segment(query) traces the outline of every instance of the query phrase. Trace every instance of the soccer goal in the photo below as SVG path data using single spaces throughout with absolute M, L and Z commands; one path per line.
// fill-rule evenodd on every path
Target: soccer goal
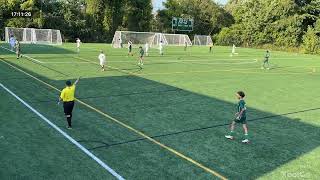
M 188 35 L 182 34 L 168 34 L 152 32 L 143 32 L 123 31 L 116 31 L 113 38 L 112 42 L 112 46 L 115 48 L 120 48 L 127 44 L 129 40 L 131 40 L 133 44 L 140 45 L 142 45 L 148 43 L 151 48 L 154 47 L 156 48 L 162 41 L 163 45 L 183 46 L 187 43 L 188 46 L 191 46 L 192 44 Z
M 150 47 L 152 47 L 157 46 L 162 39 L 163 39 L 161 33 L 147 32 L 143 32 L 125 31 L 116 31 L 113 38 L 112 42 L 112 46 L 115 48 L 121 48 L 130 41 L 134 44 L 137 45 L 143 45 L 147 43 L 148 43 Z
M 179 46 L 185 46 L 186 44 L 191 47 L 192 43 L 188 35 L 184 34 L 162 34 L 164 37 L 164 42 L 165 40 L 164 44 L 168 45 Z
M 213 43 L 212 38 L 211 40 L 211 36 L 203 35 L 195 35 L 194 38 L 193 43 L 194 45 L 203 46 L 207 46 Z
M 20 43 L 26 43 L 43 44 L 60 45 L 62 44 L 62 40 L 60 30 L 49 29 L 45 29 L 25 28 L 20 28 L 6 27 L 5 30 L 5 38 L 6 42 L 9 42 L 10 37 L 14 36 Z

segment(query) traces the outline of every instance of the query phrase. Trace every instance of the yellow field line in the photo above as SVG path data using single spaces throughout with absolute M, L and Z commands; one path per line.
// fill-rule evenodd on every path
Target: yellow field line
M 226 180 L 227 178 L 215 171 L 207 167 L 187 156 L 177 151 L 170 147 L 165 145 L 158 141 L 152 138 L 138 130 L 124 123 L 94 107 L 78 99 L 75 100 L 79 102 L 79 103 L 87 107 L 108 118 L 126 128 L 145 138 L 150 141 L 171 152 L 177 156 L 188 161 L 189 162 L 195 165 L 209 173 L 221 179 Z M 61 92 L 59 89 L 44 81 L 34 76 L 15 66 L 3 60 L 0 62 L 3 62 L 13 68 L 19 71 L 36 80 L 55 90 L 59 92 Z

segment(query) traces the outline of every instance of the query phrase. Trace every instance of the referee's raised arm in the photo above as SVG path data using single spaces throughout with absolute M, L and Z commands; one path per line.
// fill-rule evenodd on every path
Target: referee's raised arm
M 80 77 L 72 84 L 70 80 L 67 80 L 66 83 L 66 87 L 62 90 L 60 95 L 58 104 L 61 102 L 59 101 L 63 101 L 63 103 L 64 113 L 67 120 L 68 125 L 67 126 L 68 129 L 71 129 L 72 127 L 71 118 L 72 120 L 72 113 L 74 105 L 75 97 L 75 90 L 76 86 L 79 81 Z
M 75 85 L 79 82 L 80 78 L 80 77 L 74 82 L 74 86 Z

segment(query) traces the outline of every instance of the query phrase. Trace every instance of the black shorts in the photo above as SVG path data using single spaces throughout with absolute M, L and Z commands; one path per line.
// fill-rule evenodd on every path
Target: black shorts
M 70 101 L 66 102 L 63 102 L 63 106 L 65 115 L 72 115 L 72 113 L 74 105 L 74 101 Z
M 132 50 L 132 47 L 130 45 L 129 47 L 129 52 L 133 51 Z

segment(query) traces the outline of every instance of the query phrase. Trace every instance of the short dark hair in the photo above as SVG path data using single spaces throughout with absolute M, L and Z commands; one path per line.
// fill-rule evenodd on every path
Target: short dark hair
M 138 48 L 142 48 L 142 46 L 141 46 Z
M 71 86 L 71 81 L 69 80 L 67 80 L 66 83 L 67 86 Z
M 244 98 L 245 97 L 245 93 L 242 91 L 238 91 L 237 93 L 240 97 Z

